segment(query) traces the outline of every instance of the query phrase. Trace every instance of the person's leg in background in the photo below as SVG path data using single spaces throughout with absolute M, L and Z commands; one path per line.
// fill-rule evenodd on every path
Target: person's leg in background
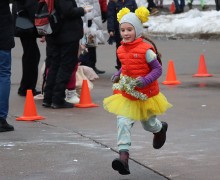
M 20 38 L 23 49 L 22 64 L 22 76 L 19 89 L 18 90 L 18 94 L 22 96 L 26 96 L 26 91 L 29 89 L 31 89 L 34 95 L 40 94 L 41 93 L 36 90 L 36 86 L 38 78 L 38 67 L 40 59 L 40 51 L 38 46 L 36 37 L 26 37 L 24 38 L 22 37 Z
M 88 66 L 92 68 L 97 74 L 101 74 L 105 73 L 105 71 L 99 70 L 96 66 L 97 58 L 96 47 L 88 47 L 88 63 L 87 61 Z
M 189 10 L 192 9 L 193 5 L 193 0 L 188 0 L 188 3 L 187 4 L 189 8 Z
M 78 63 L 78 55 L 79 43 L 77 40 L 76 42 L 72 42 L 60 45 L 60 62 L 58 72 L 57 72 L 55 85 L 53 91 L 52 102 L 51 106 L 56 109 L 57 108 L 70 108 L 74 106 L 72 104 L 65 101 L 65 93 L 66 87 L 71 77 L 73 71 L 76 65 L 77 67 Z M 50 69 L 49 71 L 48 77 L 49 79 Z M 51 67 L 52 68 L 53 66 L 53 62 Z
M 55 109 L 62 108 L 73 108 L 73 104 L 65 101 L 65 93 L 66 87 L 69 81 L 72 74 L 73 70 L 78 63 L 78 54 L 79 42 L 73 42 L 62 44 L 56 44 L 49 42 L 47 42 L 53 57 L 51 60 L 50 66 L 46 82 L 46 85 L 44 89 L 44 97 L 43 104 L 41 104 L 45 107 L 51 107 Z
M 44 95 L 43 104 L 41 104 L 45 107 L 51 107 L 53 92 L 54 87 L 56 82 L 56 79 L 58 71 L 60 64 L 60 49 L 59 45 L 55 45 L 54 43 L 48 42 L 47 41 L 46 55 L 47 53 L 46 66 L 49 65 L 49 68 L 47 74 L 46 80 L 46 84 L 44 88 Z M 47 61 L 48 60 L 50 61 Z
M 79 100 L 79 96 L 76 91 L 76 74 L 78 67 L 78 65 L 76 65 L 73 71 L 70 79 L 67 85 L 66 93 L 66 97 L 65 100 L 70 103 L 76 104 L 79 103 L 80 99 Z
M 96 47 L 88 47 L 88 54 L 87 52 L 88 58 L 88 63 L 87 61 L 88 66 L 92 68 L 97 74 L 102 74 L 106 72 L 101 70 L 100 70 L 96 67 L 97 59 Z M 88 27 L 89 29 L 92 25 L 92 20 L 88 20 Z
M 174 0 L 175 7 L 176 9 L 174 13 L 175 14 L 181 13 L 184 12 L 185 2 L 185 0 L 180 0 L 180 3 L 179 0 Z
M 181 13 L 184 12 L 185 4 L 185 0 L 180 0 L 180 9 Z
M 218 11 L 220 10 L 220 0 L 215 0 L 216 8 L 217 12 Z
M 7 123 L 6 119 L 7 119 L 9 108 L 9 100 L 11 81 L 11 50 L 0 50 L 0 132 L 11 131 L 15 130 L 14 129 L 14 127 Z
M 206 0 L 200 0 L 200 2 L 201 10 L 205 10 L 209 9 L 209 7 L 206 3 Z

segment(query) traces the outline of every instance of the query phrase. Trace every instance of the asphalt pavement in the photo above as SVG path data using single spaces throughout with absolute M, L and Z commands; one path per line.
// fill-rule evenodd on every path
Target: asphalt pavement
M 219 170 L 220 164 L 220 111 L 219 107 L 220 93 L 220 54 L 219 50 L 220 44 L 219 40 L 171 40 L 163 38 L 154 39 L 162 55 L 163 67 L 163 75 L 159 78 L 160 88 L 173 106 L 165 115 L 159 116 L 160 120 L 166 121 L 169 125 L 166 144 L 159 150 L 153 149 L 152 144 L 153 134 L 143 130 L 138 121 L 132 129 L 132 143 L 129 162 L 131 174 L 126 176 L 120 175 L 111 168 L 111 163 L 114 158 L 118 157 L 116 141 L 117 130 L 115 116 L 105 111 L 102 106 L 103 98 L 112 94 L 110 77 L 115 71 L 115 47 L 107 44 L 97 47 L 97 54 L 98 60 L 97 65 L 98 69 L 106 70 L 105 74 L 99 76 L 98 80 L 94 81 L 94 88 L 91 92 L 92 101 L 100 107 L 87 108 L 59 109 L 55 110 L 42 107 L 42 100 L 35 100 L 37 113 L 45 118 L 45 120 L 35 121 L 16 121 L 15 118 L 23 114 L 25 98 L 17 95 L 17 91 L 21 77 L 21 63 L 22 49 L 19 40 L 16 38 L 16 46 L 13 50 L 12 60 L 12 81 L 10 101 L 10 110 L 8 120 L 15 128 L 14 132 L 1 133 L 0 140 L 0 180 L 7 180 L 83 180 L 147 180 L 160 180 L 164 179 L 187 180 L 220 180 Z M 166 79 L 168 63 L 171 58 L 174 62 L 176 78 L 182 83 L 178 85 L 172 85 L 166 86 L 161 83 Z M 204 54 L 207 70 L 213 77 L 197 78 L 192 76 L 197 72 L 201 53 Z M 40 44 L 41 56 L 40 68 L 45 58 L 45 44 Z M 40 77 L 37 88 L 40 89 Z

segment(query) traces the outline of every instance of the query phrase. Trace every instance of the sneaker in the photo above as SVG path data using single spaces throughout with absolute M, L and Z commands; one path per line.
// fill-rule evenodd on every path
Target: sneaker
M 166 140 L 166 133 L 168 128 L 168 124 L 165 122 L 160 122 L 162 123 L 162 127 L 160 131 L 156 133 L 154 133 L 153 143 L 153 147 L 156 149 L 160 149 L 164 144 Z
M 34 98 L 36 100 L 40 100 L 44 99 L 44 95 L 42 94 L 37 94 L 39 95 L 35 95 Z
M 8 124 L 6 120 L 4 119 L 0 119 L 0 132 L 14 131 L 14 127 L 12 125 Z
M 70 103 L 74 104 L 78 104 L 80 100 L 79 97 L 78 92 L 77 94 L 76 90 L 66 90 L 66 96 L 65 100 Z

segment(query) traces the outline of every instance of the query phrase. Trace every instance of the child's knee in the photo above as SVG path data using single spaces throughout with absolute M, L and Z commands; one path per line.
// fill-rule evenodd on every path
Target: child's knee
M 149 120 L 143 121 L 141 122 L 143 127 L 146 131 L 151 131 L 149 132 L 155 133 L 161 130 L 162 126 L 161 122 L 158 120 L 156 116 L 153 116 L 148 119 Z

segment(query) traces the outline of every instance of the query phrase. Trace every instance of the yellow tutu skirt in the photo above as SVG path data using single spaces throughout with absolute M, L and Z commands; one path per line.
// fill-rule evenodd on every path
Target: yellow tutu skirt
M 165 96 L 161 93 L 159 93 L 159 94 L 150 98 L 145 101 L 141 100 L 131 100 L 125 97 L 120 94 L 115 94 L 104 99 L 103 103 L 104 109 L 113 114 L 118 115 L 124 116 L 133 120 L 146 120 L 152 116 L 155 115 L 160 115 L 167 111 L 167 109 L 171 108 L 172 106 L 167 100 Z

